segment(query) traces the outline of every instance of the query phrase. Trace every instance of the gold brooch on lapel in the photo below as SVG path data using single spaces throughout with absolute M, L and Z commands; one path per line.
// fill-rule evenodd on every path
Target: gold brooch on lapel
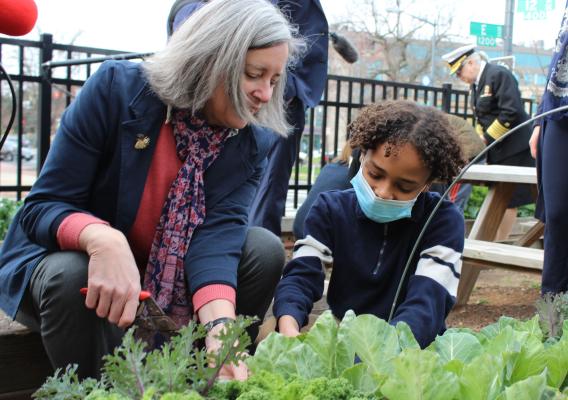
M 150 139 L 149 137 L 142 134 L 138 134 L 134 146 L 135 149 L 140 150 L 146 149 L 149 145 L 150 143 Z

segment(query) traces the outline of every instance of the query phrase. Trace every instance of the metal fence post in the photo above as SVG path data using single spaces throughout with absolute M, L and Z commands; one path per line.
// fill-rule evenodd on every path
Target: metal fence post
M 52 60 L 53 52 L 53 36 L 50 34 L 42 34 L 40 38 L 41 45 L 40 52 L 40 61 L 39 70 L 42 77 L 39 88 L 38 116 L 39 128 L 39 132 L 37 148 L 37 167 L 39 171 L 45 161 L 50 145 L 51 121 L 52 97 L 52 90 L 50 82 L 51 76 L 51 69 L 42 67 L 42 64 Z
M 444 83 L 442 86 L 442 111 L 447 112 L 445 113 L 450 113 L 451 106 L 452 86 L 450 83 Z

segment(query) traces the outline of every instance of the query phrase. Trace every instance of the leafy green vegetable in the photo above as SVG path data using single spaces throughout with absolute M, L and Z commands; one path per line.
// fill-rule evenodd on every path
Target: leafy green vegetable
M 387 379 L 381 389 L 382 393 L 390 400 L 449 399 L 457 398 L 459 389 L 458 380 L 456 375 L 443 369 L 440 357 L 435 352 L 416 350 L 418 349 L 406 349 L 398 357 L 393 360 L 394 366 L 394 371 Z
M 247 360 L 247 364 L 252 373 L 258 373 L 262 371 L 277 373 L 285 377 L 292 376 L 295 369 L 291 367 L 289 357 L 291 350 L 301 345 L 300 339 L 286 337 L 273 332 L 264 340 L 259 344 L 253 358 Z
M 544 371 L 542 374 L 530 377 L 522 381 L 520 381 L 506 388 L 497 399 L 500 400 L 527 400 L 542 399 L 547 389 L 546 384 L 546 375 Z
M 472 334 L 465 332 L 448 332 L 441 336 L 437 337 L 434 342 L 434 348 L 441 358 L 442 362 L 446 363 L 455 359 L 462 361 L 463 363 L 467 363 L 482 353 L 482 347 L 478 339 Z
M 392 369 L 392 365 L 389 361 L 398 355 L 401 351 L 396 329 L 385 321 L 371 315 L 366 314 L 358 316 L 354 322 L 350 331 L 350 336 L 355 352 L 362 361 L 369 366 L 373 373 L 382 374 L 387 374 Z
M 79 383 L 76 373 L 76 367 L 70 367 L 61 375 L 59 370 L 32 396 L 37 399 L 56 399 L 67 400 L 88 398 L 93 399 L 137 399 L 152 400 L 156 398 L 182 398 L 195 399 L 196 393 L 206 395 L 214 384 L 221 367 L 228 363 L 235 363 L 244 359 L 243 353 L 250 340 L 244 329 L 252 323 L 252 318 L 239 317 L 234 323 L 228 324 L 218 337 L 223 344 L 211 360 L 204 349 L 195 348 L 197 342 L 206 336 L 205 328 L 199 324 L 192 322 L 180 331 L 178 336 L 174 337 L 170 343 L 149 353 L 145 351 L 146 344 L 134 339 L 134 328 L 128 330 L 123 339 L 123 343 L 113 354 L 105 356 L 105 362 L 100 383 L 90 378 Z
M 234 381 L 226 384 L 218 384 L 212 390 L 211 394 L 213 399 L 247 400 L 254 399 L 287 400 L 305 399 L 328 400 L 348 400 L 356 398 L 365 399 L 372 398 L 358 391 L 344 378 L 328 378 L 322 377 L 314 379 L 308 380 L 297 377 L 287 380 L 280 376 L 270 372 L 263 371 L 256 374 L 244 382 L 238 382 Z
M 561 337 L 546 336 L 538 316 L 525 322 L 505 317 L 477 332 L 467 329 L 449 329 L 424 350 L 420 349 L 407 323 L 400 323 L 395 327 L 371 315 L 359 315 L 348 312 L 339 324 L 331 312 L 325 312 L 316 322 L 310 331 L 292 339 L 273 332 L 257 347 L 255 355 L 246 360 L 251 376 L 246 382 L 216 382 L 219 367 L 210 367 L 206 352 L 194 344 L 206 336 L 202 327 L 192 323 L 158 351 L 147 353 L 141 343 L 135 341 L 131 330 L 126 335 L 122 346 L 106 359 L 101 382 L 90 379 L 80 382 L 73 367 L 57 372 L 33 396 L 39 399 L 90 399 L 193 400 L 202 398 L 216 400 L 327 400 L 388 399 L 453 400 L 568 399 L 568 321 L 563 321 Z M 213 364 L 218 366 L 243 359 L 240 354 L 248 343 L 244 328 L 251 322 L 240 319 L 220 336 L 222 347 Z
M 555 388 L 560 388 L 563 382 L 566 380 L 568 372 L 568 321 L 564 321 L 563 331 L 564 333 L 558 342 L 545 348 L 546 365 L 548 374 L 547 384 Z
M 487 353 L 484 353 L 474 359 L 464 367 L 460 377 L 459 376 L 460 392 L 459 398 L 465 400 L 492 400 L 496 398 L 498 394 L 502 392 L 504 385 L 504 377 L 505 369 L 504 360 L 500 357 L 496 357 Z
M 402 350 L 409 348 L 410 349 L 420 349 L 420 346 L 416 340 L 408 324 L 404 322 L 398 322 L 396 326 L 396 332 L 398 336 L 399 345 Z
M 337 330 L 337 342 L 335 350 L 335 360 L 333 374 L 333 378 L 354 365 L 355 355 L 355 350 L 353 347 L 349 333 L 351 329 L 356 317 L 354 312 L 350 310 L 346 312 Z
M 64 371 L 57 369 L 52 377 L 49 377 L 39 390 L 34 393 L 34 398 L 41 399 L 66 400 L 78 400 L 85 399 L 90 392 L 95 392 L 104 388 L 104 384 L 93 379 L 89 378 L 80 382 L 76 374 L 77 366 L 73 365 L 67 367 Z
M 3 240 L 5 236 L 11 222 L 14 216 L 18 209 L 23 203 L 23 201 L 18 201 L 7 198 L 0 198 L 0 240 Z
M 558 338 L 563 334 L 562 325 L 564 320 L 568 318 L 568 294 L 555 294 L 547 293 L 536 302 L 536 306 L 539 319 L 540 326 L 546 337 L 551 338 Z
M 316 321 L 305 338 L 303 344 L 312 349 L 301 349 L 308 352 L 313 351 L 317 357 L 318 361 L 315 365 L 323 365 L 321 370 L 311 376 L 326 376 L 333 377 L 337 376 L 335 364 L 337 344 L 338 325 L 332 313 L 328 311 L 323 313 Z
M 374 375 L 368 366 L 363 363 L 359 363 L 343 371 L 342 377 L 346 379 L 354 388 L 366 394 L 372 394 L 377 392 L 386 379 L 386 376 L 376 374 Z

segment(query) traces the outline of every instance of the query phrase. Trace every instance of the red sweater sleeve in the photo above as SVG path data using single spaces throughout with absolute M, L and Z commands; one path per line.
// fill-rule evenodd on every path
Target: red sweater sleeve
M 82 230 L 88 225 L 96 223 L 109 225 L 109 223 L 89 214 L 79 213 L 73 213 L 65 218 L 60 225 L 57 231 L 57 240 L 59 245 L 62 250 L 80 250 L 79 245 L 79 236 Z
M 195 312 L 196 312 L 204 305 L 214 300 L 222 299 L 230 301 L 234 305 L 236 306 L 236 293 L 235 289 L 228 285 L 218 284 L 213 284 L 211 285 L 207 285 L 196 291 L 192 298 L 193 307 Z

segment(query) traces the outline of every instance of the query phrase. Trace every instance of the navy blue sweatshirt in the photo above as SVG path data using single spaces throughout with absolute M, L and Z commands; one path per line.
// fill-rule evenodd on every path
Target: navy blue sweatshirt
M 293 316 L 301 327 L 305 325 L 314 302 L 323 296 L 325 274 L 321 263 L 334 263 L 328 289 L 327 300 L 331 310 L 336 317 L 341 319 L 347 310 L 351 309 L 357 314 L 371 314 L 387 320 L 408 257 L 420 231 L 440 196 L 436 193 L 427 192 L 420 194 L 413 208 L 411 217 L 384 224 L 372 221 L 364 215 L 358 203 L 353 188 L 343 191 L 333 191 L 322 193 L 310 209 L 305 224 L 306 238 L 296 242 L 293 259 L 286 265 L 282 278 L 276 290 L 273 311 L 277 319 L 286 314 Z M 455 303 L 461 267 L 461 256 L 464 244 L 464 222 L 462 214 L 451 202 L 444 201 L 426 231 L 420 243 L 405 280 L 391 325 L 403 321 L 409 325 L 421 347 L 425 347 L 445 330 L 445 319 Z

